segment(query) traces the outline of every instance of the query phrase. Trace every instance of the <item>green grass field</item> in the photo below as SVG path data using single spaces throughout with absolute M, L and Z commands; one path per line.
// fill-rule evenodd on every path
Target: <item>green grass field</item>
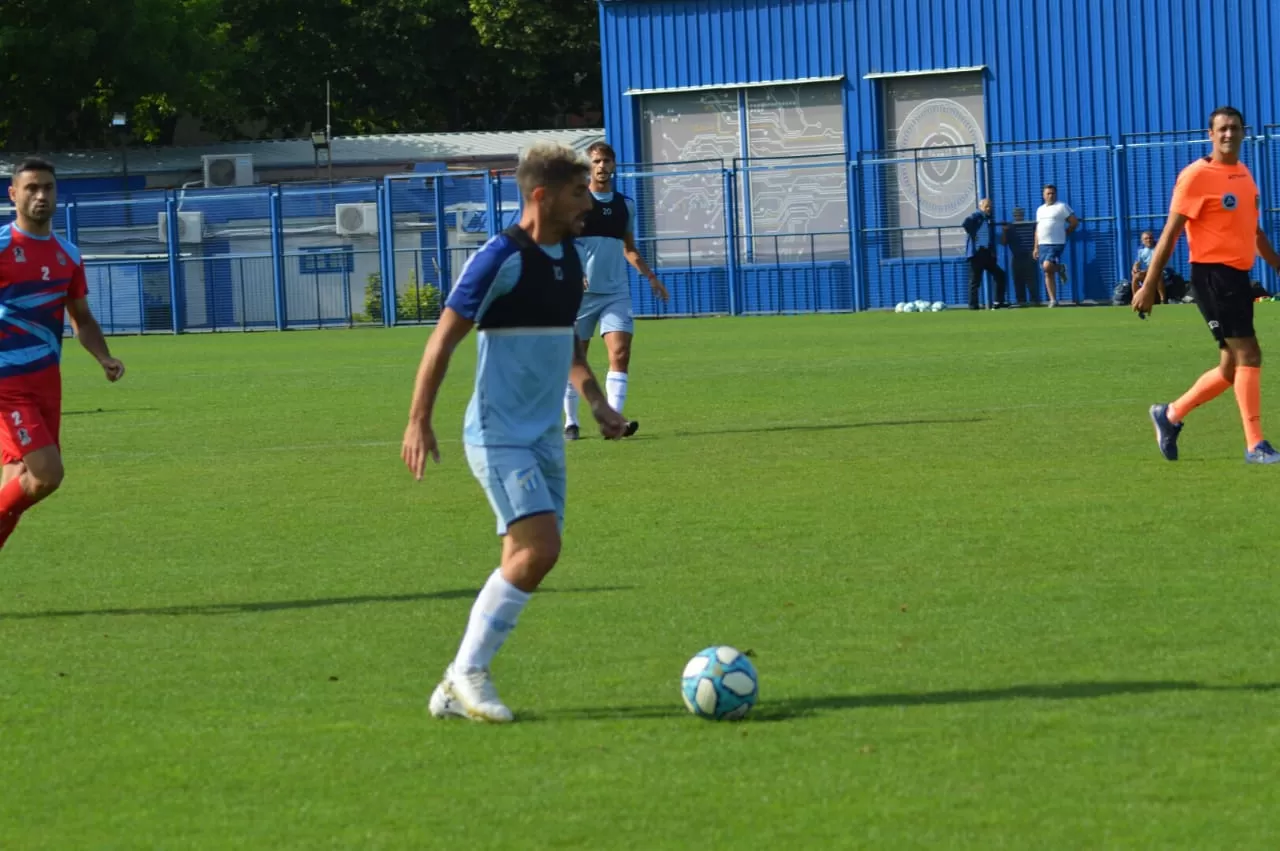
M 666 321 L 639 325 L 628 412 L 644 424 L 635 440 L 571 444 L 569 518 L 564 557 L 494 665 L 496 681 L 521 723 L 499 728 L 430 719 L 424 702 L 455 649 L 474 594 L 498 560 L 492 518 L 458 443 L 475 348 L 467 342 L 452 368 L 438 414 L 444 461 L 415 484 L 397 456 L 425 328 L 113 340 L 131 374 L 111 387 L 74 343 L 67 348 L 64 443 L 69 473 L 62 492 L 27 516 L 0 560 L 0 849 L 974 848 L 1276 848 L 1280 843 L 1280 666 L 1274 521 L 1280 470 L 1244 466 L 1240 420 L 1230 394 L 1190 417 L 1177 465 L 1158 457 L 1145 411 L 1177 395 L 1217 357 L 1194 307 L 1172 307 L 1142 324 L 1122 309 Z M 689 655 L 716 642 L 754 651 L 762 700 L 747 722 L 714 724 L 684 713 L 677 680 Z M 1264 381 L 1264 419 L 1280 437 L 1280 380 Z M 1259 306 L 1262 342 L 1280 341 L 1280 305 Z

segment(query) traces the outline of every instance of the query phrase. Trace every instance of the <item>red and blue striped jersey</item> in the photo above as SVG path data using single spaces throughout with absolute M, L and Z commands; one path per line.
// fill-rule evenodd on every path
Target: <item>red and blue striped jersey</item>
M 87 294 L 87 284 L 80 254 L 74 245 L 58 236 L 40 237 L 24 232 L 14 224 L 0 226 L 0 380 L 28 375 L 60 364 L 66 300 L 84 298 Z

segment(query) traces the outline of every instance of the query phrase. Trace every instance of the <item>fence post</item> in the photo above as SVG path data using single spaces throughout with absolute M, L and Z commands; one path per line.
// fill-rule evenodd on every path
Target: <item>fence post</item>
M 269 189 L 269 220 L 274 298 L 277 330 L 287 330 L 287 302 L 285 262 L 283 242 L 282 188 L 277 185 Z
M 1128 228 L 1129 220 L 1129 200 L 1127 194 L 1127 183 L 1125 179 L 1127 162 L 1127 151 L 1124 145 L 1115 145 L 1112 166 L 1113 193 L 1115 197 L 1116 225 L 1114 233 L 1117 241 L 1115 249 L 1117 281 L 1127 281 L 1130 277 L 1129 270 L 1126 265 L 1126 250 L 1131 244 Z
M 727 282 L 730 315 L 739 315 L 741 311 L 739 296 L 739 275 L 736 204 L 735 191 L 736 168 L 722 169 L 723 192 L 725 201 L 724 207 L 726 242 Z
M 394 221 L 394 213 L 392 209 L 392 177 L 386 176 L 377 188 L 379 262 L 383 309 L 383 322 L 385 327 L 391 327 L 396 323 L 397 307 L 397 296 Z
M 78 245 L 78 230 L 77 201 L 73 197 L 65 207 L 65 219 L 67 238 L 73 244 Z
M 175 335 L 182 333 L 183 325 L 185 295 L 182 280 L 182 269 L 180 255 L 178 208 L 176 196 L 170 191 L 166 190 L 165 195 L 167 251 L 170 291 L 171 329 Z
M 849 189 L 847 202 L 849 206 L 850 234 L 850 278 L 855 312 L 860 312 L 866 309 L 866 299 L 864 294 L 863 255 L 861 211 L 862 207 L 861 166 L 861 152 L 856 152 L 854 161 L 849 164 Z
M 486 183 L 485 201 L 486 205 L 487 233 L 489 238 L 496 236 L 501 230 L 499 218 L 500 200 L 498 196 L 500 192 L 499 177 L 489 174 Z
M 446 206 L 443 189 L 443 179 L 437 175 L 426 178 L 433 186 L 435 225 L 435 235 L 437 259 L 437 271 L 440 279 L 438 283 L 442 300 L 447 299 L 451 286 L 452 277 L 448 239 L 448 227 Z
M 1254 138 L 1258 150 L 1258 175 L 1265 190 L 1269 192 L 1274 175 L 1274 171 L 1268 152 L 1268 139 L 1264 133 Z M 1266 196 L 1262 195 L 1259 199 L 1259 212 L 1264 231 L 1271 239 L 1271 232 L 1274 225 L 1273 217 L 1266 212 L 1270 206 L 1267 202 Z M 1275 272 L 1269 265 L 1264 263 L 1264 285 L 1268 292 L 1276 294 L 1277 277 Z

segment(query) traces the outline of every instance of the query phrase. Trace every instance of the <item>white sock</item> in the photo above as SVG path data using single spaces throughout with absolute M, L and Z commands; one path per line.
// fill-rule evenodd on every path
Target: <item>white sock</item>
M 575 426 L 579 425 L 578 419 L 579 395 L 571 382 L 566 387 L 564 398 L 564 407 L 565 421 L 567 426 Z
M 486 669 L 516 624 L 520 614 L 532 595 L 517 588 L 505 580 L 499 568 L 492 574 L 479 594 L 471 611 L 467 629 L 454 662 L 454 670 L 460 673 Z
M 609 406 L 619 413 L 623 411 L 627 393 L 628 379 L 627 373 L 610 371 L 606 376 L 606 393 Z

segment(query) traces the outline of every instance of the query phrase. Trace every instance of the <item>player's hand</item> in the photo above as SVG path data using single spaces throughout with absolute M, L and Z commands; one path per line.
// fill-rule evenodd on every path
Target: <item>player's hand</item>
M 1156 287 L 1143 285 L 1134 293 L 1131 304 L 1134 312 L 1141 314 L 1147 314 L 1151 313 L 1155 301 L 1156 293 Z
M 417 480 L 420 481 L 423 477 L 428 456 L 438 465 L 440 459 L 436 437 L 429 423 L 420 423 L 410 422 L 406 429 L 402 444 L 401 458 Z
M 112 357 L 100 358 L 100 364 L 104 370 L 105 375 L 108 381 L 115 382 L 122 378 L 125 373 L 125 366 L 122 361 Z
M 629 422 L 619 413 L 610 407 L 607 403 L 602 402 L 592 406 L 592 413 L 598 424 L 602 435 L 610 439 L 621 438 L 625 433 Z
M 1033 248 L 1032 255 L 1034 259 L 1038 260 L 1039 256 L 1038 245 Z
M 664 301 L 669 300 L 669 294 L 667 289 L 657 277 L 654 276 L 649 278 L 649 283 L 652 291 L 656 297 Z

